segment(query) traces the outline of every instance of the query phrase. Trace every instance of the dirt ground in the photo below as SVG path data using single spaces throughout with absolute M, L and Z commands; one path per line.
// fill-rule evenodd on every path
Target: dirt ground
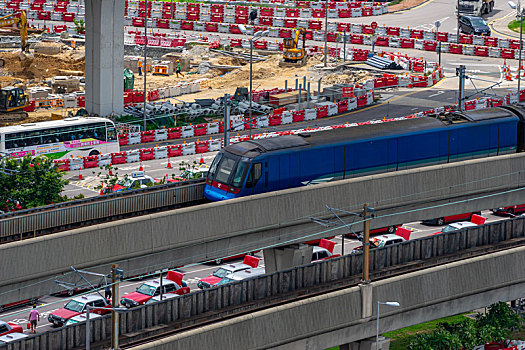
M 203 46 L 191 48 L 186 54 L 192 58 L 193 68 L 188 72 L 184 72 L 185 76 L 177 78 L 175 74 L 168 76 L 147 75 L 147 90 L 175 85 L 182 82 L 191 82 L 197 80 L 206 80 L 207 87 L 200 92 L 177 97 L 173 102 L 182 101 L 190 102 L 196 99 L 221 97 L 226 93 L 233 94 L 238 86 L 249 88 L 249 65 L 248 61 L 210 52 Z M 27 69 L 23 68 L 18 57 L 18 52 L 1 52 L 0 57 L 6 61 L 5 67 L 0 70 L 0 84 L 4 86 L 13 85 L 25 88 L 44 85 L 53 77 L 59 75 L 81 75 L 85 68 L 84 62 L 85 58 L 83 49 L 71 50 L 65 48 L 62 53 L 54 55 L 35 54 L 33 64 Z M 312 84 L 312 90 L 317 88 L 317 80 L 323 75 L 323 84 L 350 83 L 369 78 L 370 73 L 359 73 L 336 71 L 331 72 L 322 70 L 322 56 L 315 56 L 309 59 L 308 63 L 302 67 L 279 67 L 281 54 L 267 55 L 266 61 L 253 61 L 253 91 L 278 87 L 284 88 L 284 81 L 288 79 L 288 86 L 295 86 L 295 78 L 302 80 L 305 75 Z M 67 116 L 68 110 L 40 110 L 30 113 L 30 118 L 23 122 L 29 122 L 49 120 L 51 112 Z M 208 62 L 213 66 L 223 66 L 240 67 L 235 69 L 210 69 L 206 72 L 196 67 L 203 62 Z M 142 90 L 144 85 L 144 78 L 135 73 L 135 89 Z

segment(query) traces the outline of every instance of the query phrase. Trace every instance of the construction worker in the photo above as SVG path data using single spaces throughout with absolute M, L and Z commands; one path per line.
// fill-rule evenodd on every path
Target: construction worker
M 181 67 L 180 60 L 177 60 L 176 63 L 177 63 L 176 68 L 176 75 L 178 79 L 179 75 L 180 74 L 183 78 L 184 76 L 181 72 Z
M 143 61 L 140 58 L 137 63 L 138 72 L 139 76 L 142 76 Z

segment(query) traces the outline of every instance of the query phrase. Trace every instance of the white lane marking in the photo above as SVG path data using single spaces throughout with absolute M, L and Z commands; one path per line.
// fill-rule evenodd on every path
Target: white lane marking
M 444 90 L 441 90 L 437 91 L 437 92 L 433 94 L 428 96 L 429 98 L 432 97 L 438 96 L 445 93 L 445 91 Z

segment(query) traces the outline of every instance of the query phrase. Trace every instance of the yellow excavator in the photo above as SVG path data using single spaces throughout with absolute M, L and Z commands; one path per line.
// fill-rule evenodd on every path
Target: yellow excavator
M 11 26 L 16 24 L 20 32 L 21 44 L 21 50 L 19 58 L 22 63 L 23 67 L 28 67 L 32 62 L 34 58 L 32 54 L 29 52 L 28 35 L 27 16 L 25 11 L 21 11 L 0 18 L 0 28 Z M 5 62 L 0 62 L 0 66 L 4 66 Z
M 303 28 L 298 28 L 295 32 L 295 36 L 291 38 L 283 38 L 283 58 L 278 65 L 281 67 L 299 67 L 305 65 L 307 60 L 306 48 L 305 44 L 306 36 L 306 30 Z M 302 47 L 299 47 L 299 41 L 302 35 Z
M 23 89 L 18 87 L 8 86 L 0 88 L 0 122 L 2 124 L 24 120 L 28 115 L 23 109 L 29 104 L 29 100 Z M 21 11 L 0 18 L 0 28 L 4 27 L 8 27 L 16 24 L 20 32 L 21 44 L 21 51 L 19 56 L 22 66 L 26 68 L 30 66 L 34 59 L 34 57 L 29 51 L 29 45 L 27 41 L 28 37 L 27 17 L 25 11 Z M 0 67 L 5 66 L 5 61 L 0 58 Z

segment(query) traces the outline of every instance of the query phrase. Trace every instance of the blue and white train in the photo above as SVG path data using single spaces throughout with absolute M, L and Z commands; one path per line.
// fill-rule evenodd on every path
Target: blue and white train
M 240 142 L 229 146 L 219 152 L 209 169 L 204 192 L 206 198 L 216 201 L 330 181 L 378 173 L 477 158 L 494 156 L 523 151 L 525 146 L 525 106 L 515 105 L 472 111 L 456 112 L 445 115 L 410 119 L 393 122 L 338 129 L 329 131 Z

